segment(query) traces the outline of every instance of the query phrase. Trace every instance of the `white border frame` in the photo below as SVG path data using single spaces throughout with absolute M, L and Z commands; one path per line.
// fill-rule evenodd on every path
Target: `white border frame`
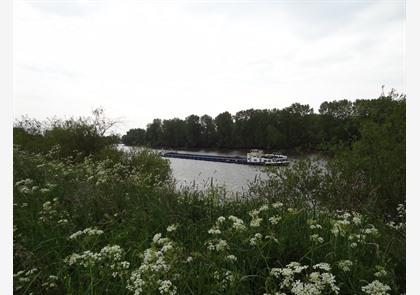
M 12 219 L 13 210 L 12 199 L 13 172 L 12 139 L 12 125 L 13 117 L 12 94 L 13 83 L 12 66 L 12 0 L 0 1 L 0 35 L 1 37 L 0 52 L 0 130 L 1 142 L 0 147 L 1 151 L 0 156 L 0 177 L 1 199 L 0 212 L 1 262 L 1 294 L 13 294 L 13 254 Z

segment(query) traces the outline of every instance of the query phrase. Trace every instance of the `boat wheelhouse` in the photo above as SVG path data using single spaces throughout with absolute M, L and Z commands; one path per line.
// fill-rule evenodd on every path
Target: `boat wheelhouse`
M 270 154 L 266 154 L 261 150 L 257 150 L 253 149 L 255 150 L 251 150 L 251 152 L 247 153 L 247 162 L 251 164 L 273 165 L 285 165 L 289 164 L 289 162 L 287 156 L 279 154 L 275 154 L 271 153 Z

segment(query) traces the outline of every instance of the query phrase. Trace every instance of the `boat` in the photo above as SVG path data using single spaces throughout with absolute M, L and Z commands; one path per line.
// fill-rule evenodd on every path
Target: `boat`
M 251 152 L 247 153 L 247 162 L 251 164 L 273 165 L 288 165 L 289 163 L 287 156 L 280 154 L 275 153 L 265 154 L 262 150 L 258 150 L 254 149 L 255 150 L 251 150 Z
M 215 162 L 234 163 L 238 164 L 259 165 L 271 166 L 288 165 L 289 163 L 287 156 L 279 154 L 265 154 L 260 150 L 251 150 L 251 152 L 247 153 L 247 156 L 224 156 L 216 155 L 185 153 L 180 153 L 175 151 L 165 152 L 163 151 L 159 153 L 161 157 L 171 158 L 175 158 L 195 160 L 210 161 Z

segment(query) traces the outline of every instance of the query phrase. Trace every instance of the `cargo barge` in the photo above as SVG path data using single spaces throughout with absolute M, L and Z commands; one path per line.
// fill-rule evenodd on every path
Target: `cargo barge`
M 174 158 L 196 160 L 218 162 L 230 163 L 252 165 L 275 166 L 284 166 L 290 164 L 286 156 L 278 154 L 265 154 L 259 150 L 253 150 L 245 156 L 221 156 L 217 155 L 195 154 L 190 153 L 168 152 L 161 152 L 160 155 L 167 158 Z

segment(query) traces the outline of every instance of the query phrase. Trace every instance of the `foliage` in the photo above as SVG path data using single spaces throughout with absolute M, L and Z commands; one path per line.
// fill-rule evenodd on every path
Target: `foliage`
M 343 100 L 324 102 L 320 105 L 319 112 L 315 113 L 310 106 L 297 103 L 283 109 L 267 109 L 259 110 L 251 109 L 240 111 L 233 115 L 226 111 L 213 118 L 205 114 L 200 118 L 195 115 L 190 115 L 184 120 L 177 118 L 162 121 L 156 118 L 146 129 L 133 129 L 126 132 L 124 144 L 131 145 L 177 148 L 231 148 L 250 149 L 254 148 L 271 149 L 331 150 L 331 146 L 339 145 L 350 147 L 352 143 L 360 138 L 362 132 L 366 132 L 366 120 L 377 122 L 384 121 L 386 117 L 398 112 L 405 100 L 392 90 L 388 96 L 370 100 L 358 100 L 354 102 Z M 401 121 L 395 123 L 401 125 L 405 118 L 400 116 L 394 119 Z
M 146 143 L 146 132 L 145 130 L 140 128 L 135 128 L 137 129 L 131 129 L 125 134 L 127 135 L 122 136 L 122 142 L 124 145 L 131 146 L 142 145 L 145 141 Z
M 261 192 L 261 196 L 250 194 L 239 200 L 220 200 L 217 189 L 207 193 L 190 190 L 174 191 L 168 163 L 149 150 L 123 156 L 115 161 L 111 159 L 95 160 L 88 156 L 77 162 L 72 158 L 57 158 L 55 149 L 46 154 L 36 154 L 14 149 L 14 286 L 16 294 L 152 294 L 272 294 L 279 292 L 290 294 L 400 294 L 405 291 L 405 239 L 404 206 L 399 206 L 396 219 L 388 223 L 374 216 L 358 213 L 353 210 L 332 210 L 317 204 L 307 202 L 308 196 L 321 197 L 325 188 L 318 189 L 319 175 L 324 173 L 321 168 L 306 176 L 302 173 L 312 166 L 310 162 L 301 163 L 294 175 L 292 169 L 285 174 L 301 185 L 296 188 L 292 186 L 280 190 L 274 186 Z M 379 288 L 383 293 L 371 293 Z
M 118 136 L 112 135 L 107 136 L 104 134 L 119 122 L 105 117 L 103 109 L 99 108 L 94 110 L 91 117 L 83 118 L 83 117 L 64 120 L 54 118 L 44 122 L 24 117 L 16 121 L 13 131 L 14 135 L 14 144 L 19 145 L 22 149 L 34 152 L 39 152 L 46 153 L 53 147 L 57 145 L 60 146 L 60 154 L 56 155 L 61 157 L 76 156 L 84 156 L 96 154 L 110 145 L 119 142 Z
M 216 117 L 190 115 L 187 119 L 155 120 L 144 130 L 130 131 L 122 140 L 137 145 L 141 137 L 153 146 L 188 144 L 195 147 L 213 144 L 222 147 L 255 145 L 275 147 L 285 141 L 292 146 L 309 146 L 314 142 L 330 141 L 337 144 L 327 147 L 335 156 L 327 160 L 302 160 L 288 167 L 268 169 L 268 179 L 255 181 L 245 193 L 236 199 L 226 199 L 223 188 L 213 187 L 205 192 L 187 188 L 176 190 L 169 163 L 150 149 L 123 153 L 111 146 L 118 138 L 104 135 L 115 124 L 103 117 L 103 111 L 95 112 L 93 117 L 45 122 L 24 118 L 15 124 L 14 133 L 14 289 L 17 294 L 403 294 L 405 290 L 405 98 L 391 91 L 389 96 L 373 100 L 341 101 L 322 104 L 319 116 L 307 105 L 295 104 L 283 110 L 246 110 L 232 116 L 228 111 Z

